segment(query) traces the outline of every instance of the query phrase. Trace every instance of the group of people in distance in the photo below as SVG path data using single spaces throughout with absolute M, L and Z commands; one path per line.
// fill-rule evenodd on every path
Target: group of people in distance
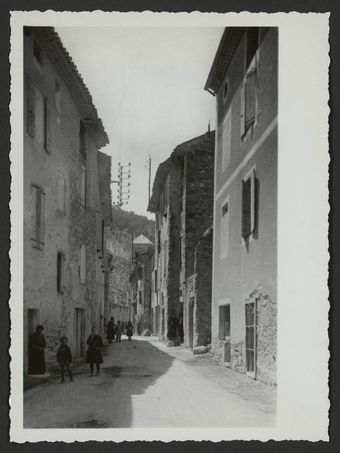
M 46 371 L 45 354 L 46 342 L 43 334 L 44 326 L 38 325 L 35 332 L 29 336 L 28 359 L 28 374 L 33 375 L 43 375 Z M 86 354 L 86 361 L 90 366 L 90 375 L 93 376 L 94 372 L 94 365 L 96 365 L 96 374 L 100 375 L 100 366 L 103 362 L 102 349 L 104 344 L 101 336 L 97 334 L 95 327 L 92 327 L 91 333 L 87 339 L 86 343 L 88 347 Z M 73 382 L 73 377 L 71 369 L 72 359 L 72 354 L 70 346 L 68 344 L 68 338 L 64 336 L 60 338 L 60 345 L 57 350 L 56 358 L 60 369 L 61 378 L 61 382 L 65 383 L 65 371 L 67 372 L 71 382 Z M 110 344 L 116 337 L 116 342 L 121 342 L 121 335 L 126 334 L 130 342 L 133 334 L 133 327 L 131 322 L 125 323 L 118 322 L 116 326 L 114 323 L 114 318 L 111 318 L 107 327 L 107 338 Z
M 111 317 L 109 323 L 108 321 L 107 330 L 107 339 L 109 343 L 113 343 L 114 339 L 117 342 L 121 342 L 121 338 L 122 334 L 127 335 L 128 339 L 130 342 L 133 335 L 133 326 L 131 322 L 132 321 L 124 322 L 118 321 L 117 325 L 116 323 L 115 325 L 114 318 L 115 317 Z

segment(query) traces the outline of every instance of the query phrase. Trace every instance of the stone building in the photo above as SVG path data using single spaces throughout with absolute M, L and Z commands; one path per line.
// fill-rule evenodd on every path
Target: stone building
M 227 365 L 254 378 L 270 383 L 276 383 L 277 324 L 277 162 L 278 36 L 278 28 L 250 27 L 237 27 L 225 29 L 204 89 L 215 95 L 217 104 L 215 171 L 212 315 L 212 350 L 216 358 Z
M 103 259 L 103 232 L 107 217 L 105 213 L 110 202 L 110 177 L 100 180 L 99 167 L 109 175 L 110 169 L 110 159 L 106 155 L 104 163 L 98 153 L 99 149 L 108 143 L 108 139 L 89 92 L 70 57 L 52 27 L 25 27 L 24 34 L 24 213 L 24 342 L 25 372 L 28 367 L 28 337 L 39 323 L 43 324 L 47 342 L 46 357 L 48 366 L 55 365 L 55 352 L 61 336 L 66 335 L 72 348 L 75 359 L 84 357 L 86 336 L 94 324 L 101 333 L 103 325 L 104 275 L 101 267 Z
M 185 344 L 190 347 L 205 343 L 210 339 L 210 318 L 206 317 L 204 321 L 198 322 L 203 303 L 207 305 L 209 312 L 211 305 L 211 300 L 197 301 L 194 275 L 195 271 L 195 249 L 203 233 L 212 225 L 213 219 L 214 138 L 214 132 L 209 132 L 177 146 L 169 158 L 158 167 L 154 181 L 153 190 L 148 209 L 155 214 L 156 219 L 155 230 L 155 248 L 153 298 L 153 326 L 155 334 L 161 337 L 166 338 L 169 320 L 172 314 L 178 319 L 183 319 L 184 339 Z M 205 322 L 207 327 L 202 328 Z M 200 333 L 204 330 L 205 334 Z
M 151 333 L 152 329 L 151 296 L 152 292 L 152 276 L 153 266 L 154 248 L 152 242 L 141 233 L 133 242 L 132 269 L 130 278 L 131 290 L 132 318 L 134 329 L 137 334 L 142 334 L 144 330 L 148 329 Z
M 119 321 L 124 322 L 131 320 L 131 302 L 129 281 L 131 269 L 132 243 L 132 236 L 130 233 L 114 229 L 108 226 L 105 230 L 105 247 L 106 251 L 105 276 L 105 296 L 104 311 L 105 325 L 109 321 L 111 316 L 115 318 L 115 324 Z

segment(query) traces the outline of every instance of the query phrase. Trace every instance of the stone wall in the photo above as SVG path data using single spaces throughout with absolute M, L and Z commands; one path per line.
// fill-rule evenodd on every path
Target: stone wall
M 211 303 L 212 281 L 212 246 L 213 232 L 212 228 L 209 228 L 198 243 L 195 250 L 195 294 L 196 292 L 194 311 L 194 331 L 193 346 L 208 345 L 211 341 Z
M 33 56 L 33 42 L 36 33 L 32 31 L 24 34 L 24 69 L 26 82 L 24 89 L 25 114 L 24 129 L 24 315 L 24 332 L 25 370 L 27 370 L 27 343 L 28 337 L 39 323 L 44 324 L 44 334 L 47 341 L 46 356 L 47 368 L 53 368 L 56 363 L 55 353 L 61 336 L 66 335 L 75 357 L 84 357 L 84 346 L 86 334 L 90 332 L 92 324 L 101 332 L 103 311 L 104 283 L 101 267 L 102 259 L 97 252 L 97 239 L 101 232 L 98 228 L 102 220 L 101 197 L 107 189 L 99 190 L 99 177 L 97 156 L 98 148 L 94 131 L 90 126 L 85 126 L 84 149 L 80 153 L 80 125 L 82 114 L 67 83 L 51 62 L 50 55 L 42 49 L 43 64 L 39 66 Z M 33 134 L 28 128 L 27 104 L 33 92 L 35 101 L 47 98 L 48 116 L 36 118 Z M 43 194 L 42 218 L 43 228 L 41 245 L 33 240 L 34 233 L 35 191 L 34 187 L 39 187 Z M 63 254 L 63 283 L 58 291 L 57 284 L 57 257 L 59 252 Z M 80 282 L 80 248 L 83 244 L 85 248 L 85 282 Z M 37 127 L 43 120 L 46 125 L 48 136 L 47 146 L 40 140 Z M 76 337 L 76 315 L 80 311 L 83 317 L 82 336 Z M 81 176 L 83 166 L 86 172 L 85 193 L 85 202 L 81 196 Z M 40 110 L 33 107 L 30 108 L 37 116 Z M 109 175 L 110 169 L 103 165 L 104 172 Z M 56 94 L 57 86 L 59 103 Z

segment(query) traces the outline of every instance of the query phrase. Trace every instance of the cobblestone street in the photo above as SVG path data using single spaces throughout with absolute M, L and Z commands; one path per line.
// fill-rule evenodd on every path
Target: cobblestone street
M 37 385 L 25 391 L 24 408 L 24 428 L 127 427 L 206 427 L 269 426 L 275 424 L 275 388 L 257 382 L 244 375 L 233 372 L 214 363 L 210 354 L 195 355 L 181 347 L 169 348 L 154 338 L 138 337 L 129 342 L 124 338 L 121 342 L 106 346 L 104 352 L 104 362 L 100 375 L 91 377 L 87 365 L 74 368 L 74 381 L 61 384 L 59 376 L 49 378 L 48 382 Z

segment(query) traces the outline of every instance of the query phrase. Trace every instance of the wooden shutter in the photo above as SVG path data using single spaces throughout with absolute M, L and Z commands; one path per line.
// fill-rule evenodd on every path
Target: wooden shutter
M 51 141 L 52 143 L 51 136 L 51 109 L 49 99 L 46 97 L 44 97 L 44 146 L 45 150 L 49 153 L 51 152 Z
M 242 237 L 244 238 L 248 238 L 251 233 L 251 186 L 250 179 L 249 177 L 246 181 L 242 181 Z
M 246 77 L 245 92 L 245 133 L 251 125 L 255 122 L 256 108 L 256 69 L 251 70 L 253 71 L 248 72 Z
M 31 79 L 30 75 L 26 74 L 26 130 L 29 135 L 33 138 L 34 138 L 35 134 L 35 90 L 33 86 L 32 87 Z
M 254 232 L 256 225 L 256 183 L 255 170 L 253 170 L 250 180 L 250 206 L 251 210 L 250 223 L 250 234 Z
M 240 135 L 242 139 L 245 134 L 245 80 L 242 84 L 241 91 L 241 95 L 240 122 Z

